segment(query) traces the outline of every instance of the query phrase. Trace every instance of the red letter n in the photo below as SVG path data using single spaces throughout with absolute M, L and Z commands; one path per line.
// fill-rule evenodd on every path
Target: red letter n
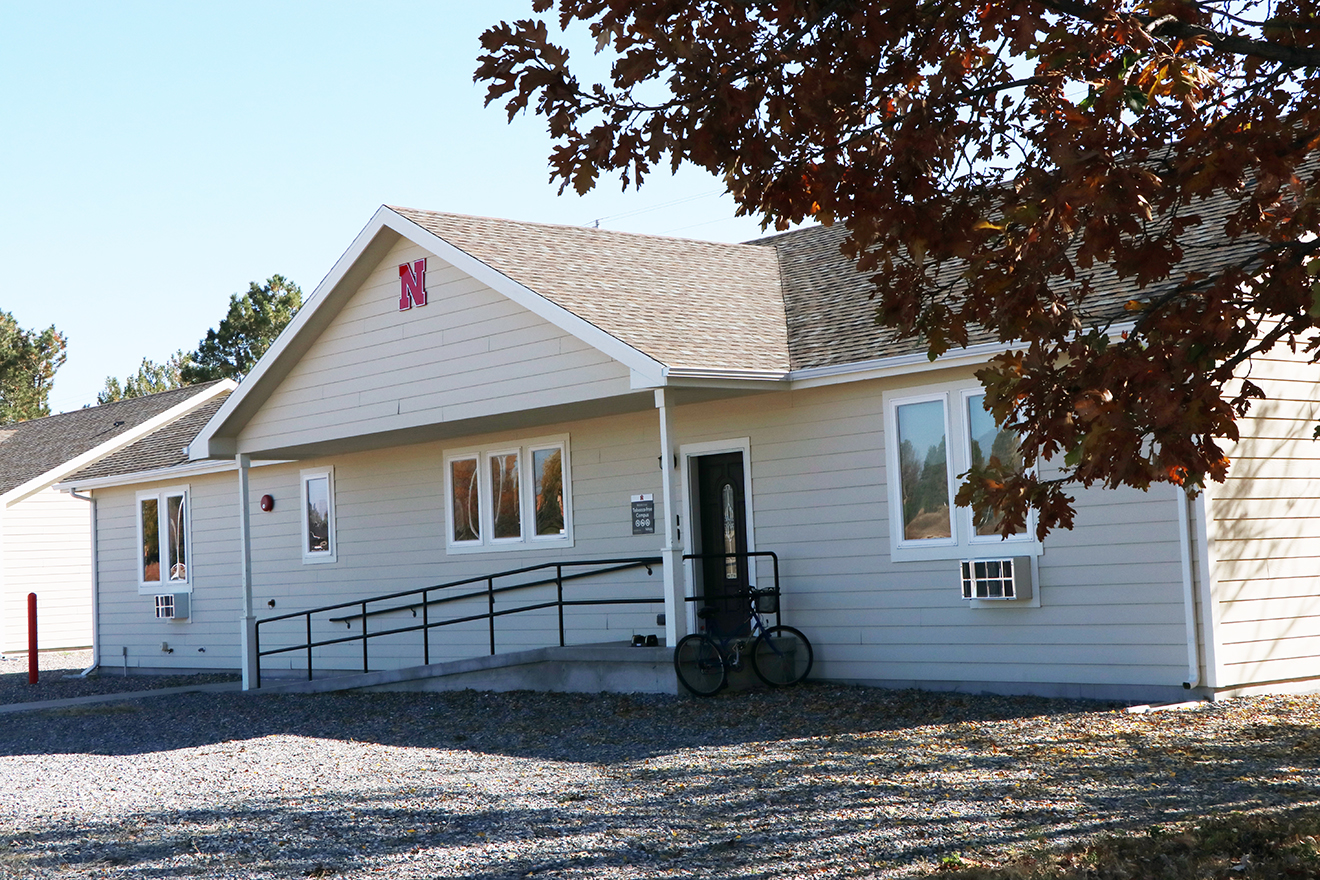
M 427 303 L 425 284 L 426 259 L 424 258 L 411 264 L 406 263 L 399 266 L 400 290 L 399 310 L 408 310 L 414 305 L 422 306 Z

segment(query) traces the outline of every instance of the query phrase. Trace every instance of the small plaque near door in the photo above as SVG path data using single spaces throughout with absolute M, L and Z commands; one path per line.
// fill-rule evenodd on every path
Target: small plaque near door
M 632 535 L 655 534 L 655 511 L 654 498 L 652 494 L 631 495 Z

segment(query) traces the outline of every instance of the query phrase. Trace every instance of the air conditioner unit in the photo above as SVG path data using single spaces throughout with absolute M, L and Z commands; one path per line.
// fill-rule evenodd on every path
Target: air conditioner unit
M 962 594 L 964 599 L 1007 601 L 1030 599 L 1032 594 L 1030 557 L 966 560 L 961 561 Z
M 155 618 L 160 619 L 168 619 L 181 620 L 190 618 L 190 594 L 185 593 L 155 595 Z

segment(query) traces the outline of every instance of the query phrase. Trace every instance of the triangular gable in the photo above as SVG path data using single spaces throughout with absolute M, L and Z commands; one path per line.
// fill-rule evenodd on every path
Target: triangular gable
M 230 457 L 244 447 L 265 451 L 292 448 L 366 432 L 383 435 L 483 413 L 478 406 L 464 412 L 459 399 L 445 397 L 447 373 L 433 366 L 452 355 L 435 347 L 444 341 L 444 298 L 461 286 L 458 295 L 487 299 L 467 306 L 495 309 L 499 303 L 526 316 L 519 328 L 542 354 L 554 345 L 550 337 L 558 338 L 564 362 L 548 361 L 536 368 L 539 376 L 551 371 L 612 364 L 613 393 L 662 384 L 665 366 L 510 278 L 388 208 L 381 208 L 251 373 L 201 433 L 190 449 L 192 459 Z M 439 298 L 405 312 L 397 308 L 402 286 L 398 268 L 427 259 L 428 286 Z M 353 321 L 362 325 L 359 340 L 345 340 L 344 325 Z M 486 368 L 507 371 L 509 362 L 486 358 Z M 394 394 L 387 383 L 395 381 L 412 386 Z M 510 362 L 527 353 L 530 349 L 508 351 Z M 368 357 L 361 349 L 377 344 Z M 390 320 L 402 312 L 407 320 Z M 431 347 L 421 340 L 430 334 Z M 540 403 L 554 403 L 553 395 Z

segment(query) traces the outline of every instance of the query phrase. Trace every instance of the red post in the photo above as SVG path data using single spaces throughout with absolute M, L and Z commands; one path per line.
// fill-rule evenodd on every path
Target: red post
M 37 594 L 29 593 L 27 598 L 28 612 L 28 684 L 36 684 L 38 680 L 38 649 L 37 626 Z

